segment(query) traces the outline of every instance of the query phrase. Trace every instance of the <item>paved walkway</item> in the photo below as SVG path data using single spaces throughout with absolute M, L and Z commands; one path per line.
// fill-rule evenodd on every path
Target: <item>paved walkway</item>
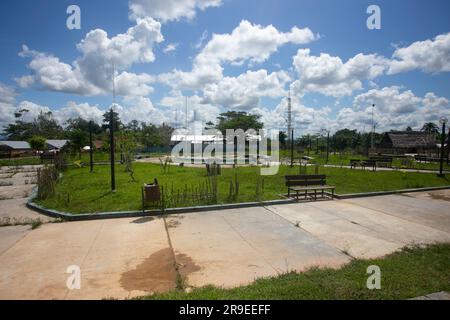
M 210 284 L 227 287 L 247 284 L 260 277 L 272 276 L 292 270 L 302 271 L 313 266 L 324 266 L 336 268 L 355 258 L 369 258 L 383 256 L 409 244 L 422 244 L 440 242 L 450 242 L 450 190 L 443 191 L 342 200 L 193 213 L 156 218 L 122 219 L 46 224 L 32 231 L 18 227 L 0 228 L 0 299 L 76 299 L 127 298 L 150 293 L 167 291 L 176 288 L 177 271 L 183 276 L 188 286 L 199 286 Z M 70 290 L 65 286 L 69 275 L 65 272 L 70 265 L 78 265 L 81 270 L 81 290 Z
M 425 169 L 418 169 L 398 168 L 380 167 L 376 167 L 376 171 L 399 171 L 403 172 L 424 173 L 439 173 L 439 170 Z M 345 168 L 355 170 L 373 171 L 371 167 L 363 168 L 360 166 L 353 168 L 352 168 L 348 165 L 340 165 L 326 164 L 325 167 L 338 168 Z M 446 174 L 450 173 L 450 171 L 444 169 L 442 173 Z
M 37 169 L 42 166 L 35 165 L 37 166 L 26 166 L 12 167 L 4 166 L 0 167 L 0 225 L 28 224 L 39 219 L 43 222 L 49 222 L 55 220 L 53 219 L 39 214 L 27 208 L 25 204 L 31 194 L 33 189 L 36 185 L 37 175 Z

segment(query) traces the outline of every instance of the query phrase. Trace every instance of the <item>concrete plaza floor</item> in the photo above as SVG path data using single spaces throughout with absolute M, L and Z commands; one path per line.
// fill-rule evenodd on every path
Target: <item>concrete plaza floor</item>
M 11 167 L 5 166 L 0 167 L 0 225 L 30 224 L 31 222 L 39 220 L 44 223 L 53 221 L 54 219 L 42 215 L 31 210 L 26 207 L 26 203 L 33 190 L 36 186 L 37 178 L 37 170 L 43 166 L 37 165 L 30 165 L 28 166 Z
M 200 286 L 210 284 L 218 286 L 231 287 L 250 283 L 257 278 L 277 275 L 292 270 L 302 271 L 313 266 L 331 267 L 336 268 L 348 262 L 353 258 L 369 258 L 383 256 L 408 245 L 441 242 L 450 242 L 450 190 L 330 201 L 192 213 L 153 218 L 135 218 L 46 224 L 34 230 L 21 226 L 0 228 L 0 299 L 79 299 L 128 298 L 140 295 L 174 289 L 177 282 L 177 272 L 184 278 L 188 286 Z M 80 266 L 81 273 L 81 289 L 69 290 L 66 285 L 68 277 L 67 268 L 72 265 Z

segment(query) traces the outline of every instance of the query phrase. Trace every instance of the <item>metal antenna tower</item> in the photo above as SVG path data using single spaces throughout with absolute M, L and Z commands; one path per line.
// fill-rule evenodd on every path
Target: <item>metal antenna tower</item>
M 186 95 L 185 100 L 185 128 L 187 131 L 188 127 L 188 98 Z
M 292 131 L 292 105 L 291 92 L 289 87 L 288 104 L 288 111 L 287 128 L 287 135 L 288 139 L 291 139 Z

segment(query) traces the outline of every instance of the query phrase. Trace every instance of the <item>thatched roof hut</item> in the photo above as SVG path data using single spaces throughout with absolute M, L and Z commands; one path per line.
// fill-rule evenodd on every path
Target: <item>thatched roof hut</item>
M 430 133 L 419 131 L 394 131 L 392 132 L 388 132 L 384 134 L 383 138 L 378 147 L 382 149 L 391 149 L 395 153 L 426 153 L 431 152 L 436 150 L 436 136 L 434 133 Z

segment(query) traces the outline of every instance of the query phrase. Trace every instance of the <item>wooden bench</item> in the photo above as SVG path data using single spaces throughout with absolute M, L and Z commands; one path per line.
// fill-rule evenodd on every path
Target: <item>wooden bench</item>
M 369 160 L 373 160 L 376 161 L 377 166 L 380 167 L 392 167 L 393 157 L 385 156 L 372 156 L 374 157 L 369 157 Z
M 372 168 L 373 171 L 376 171 L 377 163 L 375 160 L 365 160 L 361 162 L 361 166 L 365 171 L 366 167 L 368 168 Z
M 436 158 L 430 157 L 423 155 L 417 155 L 414 157 L 417 162 L 427 162 L 425 163 L 432 162 L 440 162 L 440 158 Z
M 334 199 L 334 194 L 335 186 L 328 186 L 326 183 L 326 175 L 286 175 L 285 178 L 285 183 L 288 188 L 288 197 L 290 197 L 291 191 L 296 193 L 296 199 L 299 200 L 299 195 L 300 193 L 304 194 L 306 200 L 308 197 L 308 192 L 314 192 L 313 199 L 317 201 L 317 191 L 320 191 L 321 197 L 325 197 L 325 190 L 328 190 L 332 192 L 331 199 Z
M 415 155 L 414 157 L 415 161 L 420 162 L 426 162 L 428 161 L 428 157 L 424 155 Z
M 350 167 L 351 169 L 356 168 L 356 167 L 361 165 L 361 161 L 363 160 L 357 159 L 350 159 Z

